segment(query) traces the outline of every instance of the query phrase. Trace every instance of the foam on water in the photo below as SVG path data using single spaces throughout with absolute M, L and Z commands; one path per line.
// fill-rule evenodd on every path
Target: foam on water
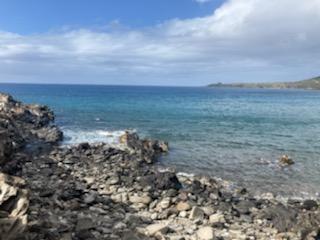
M 91 143 L 104 142 L 104 143 L 116 145 L 120 143 L 120 138 L 125 132 L 125 130 L 110 131 L 106 130 L 96 130 L 92 131 L 80 130 L 75 130 L 65 129 L 64 132 L 65 137 L 64 135 L 65 141 L 64 139 L 64 144 L 70 145 L 71 144 L 77 144 L 85 142 Z

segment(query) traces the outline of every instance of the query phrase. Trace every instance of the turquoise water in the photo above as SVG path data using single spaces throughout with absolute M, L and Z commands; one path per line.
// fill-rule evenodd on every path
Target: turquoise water
M 136 129 L 140 135 L 169 141 L 171 148 L 170 154 L 160 160 L 162 165 L 175 167 L 182 171 L 201 173 L 223 178 L 239 185 L 245 185 L 257 192 L 269 191 L 289 195 L 299 196 L 304 195 L 316 196 L 320 190 L 320 92 L 314 91 L 292 90 L 232 89 L 152 87 L 89 86 L 55 85 L 20 85 L 0 84 L 0 91 L 7 92 L 24 101 L 45 104 L 49 105 L 56 113 L 56 121 L 66 132 L 67 142 L 98 141 L 108 138 L 116 131 L 127 129 Z M 291 167 L 284 169 L 278 167 L 277 160 L 283 154 L 289 154 L 297 163 Z

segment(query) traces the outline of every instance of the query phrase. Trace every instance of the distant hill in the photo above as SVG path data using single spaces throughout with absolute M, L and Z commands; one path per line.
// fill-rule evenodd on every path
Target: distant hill
M 320 90 L 320 76 L 311 79 L 293 82 L 282 82 L 262 83 L 239 83 L 225 84 L 221 83 L 211 84 L 207 86 L 209 87 L 224 87 L 245 88 L 262 88 L 283 89 L 307 89 Z

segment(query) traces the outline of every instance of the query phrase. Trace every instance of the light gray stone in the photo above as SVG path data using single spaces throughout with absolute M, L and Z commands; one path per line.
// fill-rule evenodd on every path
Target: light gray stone
M 200 208 L 196 206 L 194 206 L 191 211 L 190 214 L 189 218 L 192 220 L 203 220 L 204 218 L 204 211 Z
M 200 228 L 197 232 L 197 236 L 199 239 L 200 240 L 213 240 L 215 239 L 214 230 L 212 227 L 207 226 L 205 227 Z

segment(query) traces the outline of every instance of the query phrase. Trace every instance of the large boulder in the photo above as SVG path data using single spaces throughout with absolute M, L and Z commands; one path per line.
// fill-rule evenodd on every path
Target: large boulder
M 55 126 L 48 126 L 50 127 L 45 127 L 35 130 L 31 131 L 37 138 L 42 140 L 48 143 L 55 143 L 59 142 L 63 140 L 63 132 L 59 130 L 59 128 Z
M 291 230 L 296 225 L 297 219 L 297 213 L 298 213 L 296 209 L 289 207 L 286 206 L 282 204 L 277 204 L 279 205 L 275 205 L 265 208 L 262 212 L 258 218 L 265 219 L 271 222 L 274 227 L 280 232 L 287 232 Z
M 156 158 L 159 154 L 168 152 L 169 148 L 167 142 L 155 140 L 144 139 L 140 139 L 137 133 L 131 131 L 127 131 L 121 136 L 120 137 L 120 143 L 124 145 L 128 148 L 135 152 L 137 154 L 139 154 L 141 159 L 148 163 L 153 163 Z
M 166 190 L 170 189 L 174 189 L 178 190 L 182 188 L 182 184 L 179 181 L 175 173 L 173 172 L 162 172 L 156 171 L 149 174 L 150 175 L 142 176 L 140 179 L 140 184 L 145 187 L 151 187 L 154 189 Z
M 1 173 L 0 174 L 0 239 L 5 240 L 16 239 L 18 235 L 24 231 L 27 224 L 27 211 L 29 204 L 28 196 L 28 192 L 25 188 L 25 181 L 19 177 L 15 177 Z

